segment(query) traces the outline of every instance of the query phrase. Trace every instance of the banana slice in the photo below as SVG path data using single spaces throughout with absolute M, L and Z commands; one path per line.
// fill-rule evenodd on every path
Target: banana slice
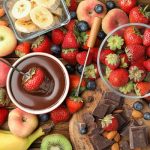
M 22 19 L 18 20 L 15 22 L 15 26 L 18 31 L 25 33 L 29 33 L 38 31 L 40 29 L 30 20 L 28 21 L 24 20 L 20 20 Z
M 37 0 L 29 0 L 31 3 L 32 8 L 36 7 L 38 5 L 36 1 Z
M 60 4 L 60 0 L 36 0 L 38 5 L 40 5 L 51 10 L 52 11 L 56 10 L 56 9 Z
M 36 6 L 38 7 L 33 8 L 30 13 L 31 20 L 32 20 L 34 24 L 38 26 L 38 27 L 42 29 L 46 29 L 55 24 L 55 21 L 53 16 L 51 12 L 47 9 L 41 6 Z
M 12 14 L 15 19 L 19 19 L 30 20 L 30 12 L 32 7 L 30 2 L 27 0 L 21 0 L 17 1 L 14 5 L 12 9 Z
M 62 16 L 62 8 L 58 7 L 55 11 L 52 11 L 53 14 L 60 17 Z

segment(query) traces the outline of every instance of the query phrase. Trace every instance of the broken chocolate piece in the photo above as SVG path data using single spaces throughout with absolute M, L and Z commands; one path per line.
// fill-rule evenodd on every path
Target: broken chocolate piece
M 111 105 L 110 103 L 109 108 L 107 112 L 107 114 L 111 114 L 116 108 L 116 106 L 112 104 Z
M 87 124 L 83 123 L 78 123 L 78 129 L 80 134 L 86 134 L 87 132 Z
M 102 136 L 97 133 L 95 135 L 94 133 L 91 137 L 90 135 L 90 140 L 93 145 L 95 148 L 95 150 L 103 150 L 111 146 L 114 142 L 114 141 L 109 140 Z
M 94 111 L 93 110 L 93 115 L 101 119 L 104 118 L 104 117 L 106 114 L 108 110 L 109 106 L 110 105 L 104 104 L 98 104 Z
M 125 140 L 124 142 L 124 140 L 120 142 L 120 149 L 123 150 L 131 150 L 129 145 L 128 141 Z
M 145 126 L 133 126 L 129 128 L 129 134 L 130 148 L 132 149 L 139 148 L 143 148 L 148 146 L 148 138 L 147 127 Z
M 103 133 L 103 129 L 98 127 L 94 129 L 93 129 L 91 133 L 88 135 L 91 136 L 98 133 L 101 134 Z

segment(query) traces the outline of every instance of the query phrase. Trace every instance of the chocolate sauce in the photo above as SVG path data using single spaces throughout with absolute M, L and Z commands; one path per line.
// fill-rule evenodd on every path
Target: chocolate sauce
M 63 94 L 65 90 L 65 75 L 63 69 L 59 66 L 57 62 L 56 62 L 50 58 L 45 56 L 39 56 L 41 55 L 37 56 L 32 56 L 24 60 L 19 64 L 18 64 L 17 68 L 23 71 L 23 72 L 27 72 L 31 67 L 37 67 L 35 66 L 41 67 L 44 71 L 46 76 L 44 81 L 39 90 L 34 93 L 29 93 L 23 89 L 22 82 L 22 75 L 15 71 L 12 74 L 10 84 L 12 92 L 13 95 L 17 102 L 24 107 L 27 108 L 38 110 L 42 109 L 47 108 L 55 104 L 56 104 Z

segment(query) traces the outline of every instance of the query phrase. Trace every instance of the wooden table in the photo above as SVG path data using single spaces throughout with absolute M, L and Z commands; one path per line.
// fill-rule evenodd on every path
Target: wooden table
M 50 133 L 59 133 L 64 135 L 68 138 L 70 139 L 69 134 L 69 122 L 65 122 L 67 123 L 60 123 L 54 127 L 53 131 Z M 30 149 L 28 150 L 40 150 L 39 146 L 40 148 L 41 139 L 43 138 L 40 138 L 37 140 L 32 144 Z M 15 55 L 13 53 L 11 56 L 7 56 L 6 59 L 11 63 L 12 63 L 17 59 Z M 138 3 L 150 4 L 150 0 L 138 0 Z M 7 122 L 2 128 L 4 129 L 8 129 Z M 107 0 L 99 0 L 105 3 Z M 3 0 L 0 0 L 0 5 L 2 4 Z M 117 0 L 113 0 L 116 2 L 117 2 Z M 3 18 L 6 19 L 6 18 L 7 17 Z M 77 0 L 80 1 L 82 0 Z

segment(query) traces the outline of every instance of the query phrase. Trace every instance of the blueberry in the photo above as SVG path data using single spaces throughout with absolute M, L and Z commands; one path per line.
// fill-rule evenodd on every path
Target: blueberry
M 60 57 L 61 53 L 61 47 L 58 45 L 53 44 L 51 47 L 51 52 L 52 52 L 54 56 L 59 57 Z
M 133 108 L 138 111 L 141 111 L 143 108 L 143 104 L 140 102 L 138 101 L 133 104 Z
M 75 11 L 71 11 L 70 13 L 71 19 L 76 19 L 77 17 L 77 15 Z
M 92 81 L 88 81 L 87 84 L 87 89 L 90 90 L 95 90 L 96 88 L 96 82 L 91 80 Z
M 144 115 L 144 119 L 146 120 L 150 120 L 150 112 L 145 112 Z
M 73 74 L 75 71 L 75 67 L 72 65 L 69 64 L 65 65 L 65 66 L 69 74 Z
M 86 134 L 87 132 L 87 125 L 84 123 L 79 123 L 78 126 L 80 134 Z
M 96 5 L 94 9 L 97 14 L 98 12 L 98 14 L 103 12 L 103 6 L 99 4 L 97 5 Z
M 80 21 L 77 23 L 77 27 L 80 32 L 86 32 L 89 28 L 89 26 L 87 22 L 85 21 Z
M 41 114 L 38 116 L 40 121 L 43 122 L 45 122 L 49 120 L 49 115 L 47 114 Z
M 99 40 L 103 40 L 106 36 L 105 32 L 104 31 L 100 31 L 98 34 L 98 38 Z
M 114 1 L 107 1 L 106 4 L 107 9 L 110 10 L 116 7 L 116 5 Z
M 76 70 L 77 68 L 77 71 L 80 75 L 82 73 L 83 67 L 83 66 L 78 64 Z

